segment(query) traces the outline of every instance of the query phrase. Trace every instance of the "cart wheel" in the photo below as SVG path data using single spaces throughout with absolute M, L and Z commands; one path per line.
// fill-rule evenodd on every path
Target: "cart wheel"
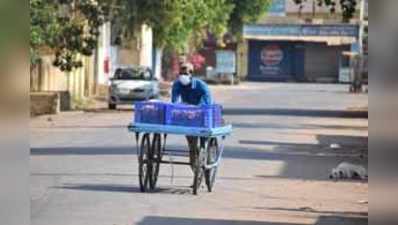
M 217 138 L 211 138 L 209 142 L 208 148 L 207 151 L 207 164 L 210 164 L 215 163 L 218 157 L 219 151 L 218 145 Z M 218 166 L 212 168 L 211 169 L 205 170 L 205 180 L 207 188 L 209 192 L 212 192 L 215 181 L 216 174 L 217 172 Z
M 151 151 L 150 140 L 150 136 L 147 132 L 146 134 L 144 134 L 141 142 L 140 151 L 138 159 L 139 163 L 139 178 L 140 188 L 141 192 L 145 192 L 148 191 L 150 183 L 150 175 L 152 172 Z
M 152 166 L 151 170 L 150 187 L 152 190 L 156 188 L 156 184 L 158 179 L 160 165 L 161 157 L 161 146 L 162 148 L 161 141 L 161 135 L 159 134 L 154 134 L 152 142 L 151 155 L 152 156 L 151 158 Z
M 198 194 L 198 189 L 199 189 L 203 179 L 204 173 L 204 167 L 203 167 L 206 160 L 206 156 L 205 152 L 206 150 L 204 146 L 204 141 L 201 140 L 200 148 L 195 148 L 197 149 L 195 153 L 194 167 L 194 175 L 193 190 L 193 194 L 196 195 Z

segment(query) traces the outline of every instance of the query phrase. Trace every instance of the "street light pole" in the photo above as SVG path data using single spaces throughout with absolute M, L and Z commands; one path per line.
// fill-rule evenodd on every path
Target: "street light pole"
M 360 8 L 359 25 L 359 41 L 358 39 L 359 47 L 359 55 L 362 55 L 363 53 L 363 44 L 364 30 L 365 24 L 364 20 L 365 14 L 365 1 L 367 0 L 360 0 Z

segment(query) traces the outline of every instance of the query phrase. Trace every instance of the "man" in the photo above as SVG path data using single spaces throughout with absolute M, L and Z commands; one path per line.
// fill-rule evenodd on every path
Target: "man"
M 173 103 L 181 102 L 185 104 L 196 105 L 209 105 L 213 103 L 210 91 L 207 84 L 203 81 L 199 79 L 192 77 L 193 69 L 193 65 L 189 63 L 183 63 L 180 68 L 180 74 L 177 79 L 173 84 L 172 89 L 172 95 L 171 99 Z M 186 136 L 190 151 L 190 159 L 191 169 L 195 168 L 194 163 L 195 155 L 197 156 L 199 152 L 198 149 L 198 138 L 191 136 Z
M 193 69 L 193 65 L 189 63 L 183 63 L 180 68 L 180 74 L 177 80 L 173 83 L 172 90 L 172 102 L 175 103 L 181 100 L 182 103 L 193 105 L 207 105 L 212 104 L 212 100 L 210 92 L 208 87 L 206 83 L 199 79 L 192 77 Z

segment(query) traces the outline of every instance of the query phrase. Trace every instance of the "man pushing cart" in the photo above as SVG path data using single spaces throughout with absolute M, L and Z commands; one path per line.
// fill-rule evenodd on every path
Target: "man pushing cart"
M 222 155 L 224 147 L 223 142 L 232 130 L 232 126 L 223 124 L 221 106 L 213 104 L 210 92 L 206 83 L 199 79 L 192 77 L 193 67 L 190 63 L 183 63 L 180 69 L 180 74 L 172 87 L 172 104 L 159 102 L 140 102 L 135 104 L 135 120 L 133 124 L 129 125 L 129 130 L 136 134 L 139 169 L 140 190 L 144 192 L 155 189 L 159 172 L 160 164 L 169 163 L 191 166 L 194 176 L 192 188 L 195 195 L 196 195 L 204 177 L 209 193 L 213 190 L 216 174 Z M 189 162 L 171 162 L 163 160 L 164 153 L 173 153 L 173 150 L 166 150 L 166 140 L 168 134 L 185 135 L 187 139 L 189 150 Z

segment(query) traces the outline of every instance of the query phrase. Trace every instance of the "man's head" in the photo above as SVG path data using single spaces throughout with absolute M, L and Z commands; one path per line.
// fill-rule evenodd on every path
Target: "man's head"
M 182 65 L 181 63 L 180 70 L 180 74 L 191 75 L 193 72 L 193 65 L 190 63 L 183 63 Z
M 189 85 L 191 82 L 191 78 L 193 71 L 193 65 L 189 63 L 184 63 L 180 66 L 180 70 L 179 81 L 184 85 Z

